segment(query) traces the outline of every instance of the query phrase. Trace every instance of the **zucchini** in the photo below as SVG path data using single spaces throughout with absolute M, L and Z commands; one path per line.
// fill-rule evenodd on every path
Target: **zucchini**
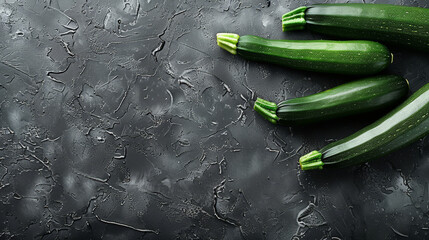
M 301 157 L 299 162 L 303 170 L 344 167 L 363 163 L 380 157 L 405 146 L 410 144 L 423 137 L 429 133 L 429 84 L 426 84 L 400 105 L 389 113 L 375 122 L 355 133 L 341 140 L 329 144 L 318 151 L 313 151 Z
M 331 119 L 360 114 L 372 111 L 390 108 L 398 104 L 406 98 L 409 90 L 408 81 L 400 76 L 392 75 L 381 75 L 350 82 L 319 93 L 303 97 L 286 100 L 277 104 L 258 98 L 254 105 L 254 109 L 265 118 L 274 124 L 278 123 L 290 126 L 314 123 Z
M 382 4 L 345 3 L 347 4 L 318 4 L 307 7 L 301 7 L 287 13 L 282 16 L 282 25 L 283 31 L 298 30 L 306 28 L 312 31 L 333 36 L 351 39 L 363 39 L 379 41 L 393 44 L 413 47 L 422 50 L 429 50 L 429 9 L 423 8 Z
M 217 33 L 217 44 L 224 49 L 233 54 L 237 54 L 249 60 L 268 62 L 274 63 L 297 69 L 319 72 L 354 75 L 372 74 L 376 73 L 386 68 L 391 62 L 393 58 L 389 50 L 383 45 L 377 42 L 365 41 L 342 41 L 320 40 L 272 40 L 250 35 L 240 36 L 236 34 L 226 33 Z

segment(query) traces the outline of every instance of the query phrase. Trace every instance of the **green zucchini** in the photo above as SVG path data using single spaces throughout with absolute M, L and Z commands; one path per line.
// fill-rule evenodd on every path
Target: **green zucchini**
M 351 39 L 364 39 L 384 42 L 396 45 L 401 45 L 408 46 L 423 50 L 429 50 L 429 9 L 425 8 L 380 4 L 347 3 L 345 4 L 318 4 L 307 7 L 301 7 L 287 13 L 282 16 L 282 25 L 283 31 L 298 30 L 306 28 L 312 31 L 333 36 Z
M 412 143 L 421 138 L 429 134 L 429 84 L 426 84 L 400 105 L 389 113 L 375 122 L 355 133 L 341 140 L 329 144 L 318 151 L 313 151 L 301 157 L 299 162 L 303 170 L 344 167 L 363 163 L 380 157 Z
M 303 97 L 286 100 L 277 104 L 258 98 L 254 105 L 254 109 L 265 118 L 274 124 L 278 123 L 290 126 L 300 125 L 314 123 L 331 119 L 360 114 L 383 109 L 387 109 L 396 105 L 405 99 L 408 94 L 409 88 L 407 80 L 399 76 L 393 75 L 381 75 L 350 82 L 319 93 Z
M 383 45 L 377 42 L 365 41 L 342 41 L 320 40 L 272 40 L 250 35 L 240 36 L 236 34 L 226 33 L 217 33 L 217 44 L 221 47 L 233 54 L 237 54 L 249 60 L 268 62 L 274 63 L 297 69 L 329 73 L 356 75 L 373 74 L 379 72 L 387 67 L 391 62 L 393 58 L 389 50 Z

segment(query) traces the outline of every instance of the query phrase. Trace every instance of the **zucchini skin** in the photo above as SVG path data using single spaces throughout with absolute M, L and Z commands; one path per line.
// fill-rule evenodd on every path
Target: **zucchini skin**
M 284 31 L 291 30 L 302 29 L 304 25 L 308 29 L 312 31 L 333 36 L 350 39 L 363 39 L 379 41 L 392 44 L 411 47 L 422 50 L 429 51 L 429 9 L 425 8 L 380 4 L 347 3 L 345 4 L 318 4 L 305 8 L 301 8 L 293 14 L 285 14 L 282 19 Z
M 246 59 L 254 61 L 274 63 L 296 69 L 319 72 L 352 75 L 367 75 L 379 72 L 386 68 L 392 62 L 392 56 L 389 50 L 383 45 L 377 42 L 365 41 L 342 41 L 320 40 L 272 40 L 250 35 L 246 35 L 238 38 L 234 52 Z M 219 43 L 219 33 L 218 35 L 218 45 Z
M 376 42 L 364 41 L 342 41 L 320 40 L 271 40 L 255 36 L 245 35 L 240 38 L 237 47 L 237 53 L 247 60 L 269 62 L 301 70 L 340 74 L 360 75 L 377 73 L 386 68 L 391 63 L 391 53 L 386 47 Z
M 318 151 L 313 151 L 299 159 L 302 170 L 345 167 L 363 163 L 380 157 L 412 143 L 429 134 L 429 84 L 426 84 L 399 106 L 386 115 L 375 122 L 355 133 L 343 139 L 327 145 Z
M 273 109 L 266 101 L 256 100 L 254 108 L 263 116 L 273 123 L 277 123 L 289 126 L 295 126 L 316 123 L 332 119 L 361 114 L 383 109 L 388 109 L 397 105 L 405 99 L 409 91 L 408 81 L 400 76 L 394 75 L 380 75 L 359 80 L 343 84 L 328 90 L 308 96 L 286 100 L 277 104 L 277 108 Z M 269 115 L 265 115 L 259 108 L 264 108 L 277 116 L 271 119 Z
M 395 106 L 405 99 L 408 94 L 409 88 L 407 81 L 402 77 L 394 75 L 383 75 L 364 79 L 347 83 L 325 91 L 309 96 L 287 100 L 278 104 L 277 114 L 282 124 L 295 125 L 313 123 L 321 121 L 364 113 L 389 108 Z

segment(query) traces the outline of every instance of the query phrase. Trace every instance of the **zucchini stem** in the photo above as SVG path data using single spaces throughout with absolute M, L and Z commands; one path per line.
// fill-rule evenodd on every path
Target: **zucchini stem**
M 277 109 L 277 105 L 275 103 L 267 101 L 263 99 L 259 98 L 258 97 L 254 105 L 254 110 L 264 117 L 266 119 L 272 123 L 276 125 L 280 118 L 278 117 L 276 113 Z
M 237 44 L 239 39 L 239 35 L 238 34 L 230 33 L 217 33 L 217 45 L 234 55 L 236 55 Z
M 316 151 L 313 151 L 301 157 L 299 160 L 300 165 L 302 170 L 308 170 L 319 169 L 323 169 L 323 167 L 324 163 L 321 161 L 322 155 L 320 152 Z
M 285 31 L 300 30 L 304 29 L 306 22 L 305 17 L 305 13 L 308 7 L 302 6 L 287 13 L 282 16 L 282 30 Z
M 256 102 L 254 103 L 257 104 L 258 104 L 264 108 L 272 111 L 276 111 L 278 107 L 277 108 L 277 104 L 274 103 L 260 98 L 257 98 Z

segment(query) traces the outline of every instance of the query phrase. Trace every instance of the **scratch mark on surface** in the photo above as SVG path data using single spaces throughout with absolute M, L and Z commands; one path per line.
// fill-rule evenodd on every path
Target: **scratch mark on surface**
M 169 112 L 171 109 L 173 105 L 173 100 L 174 102 L 173 96 L 170 90 L 168 89 L 166 89 L 166 90 L 170 97 L 170 105 L 167 112 Z
M 48 138 L 41 140 L 42 143 L 47 141 L 52 142 L 54 142 L 60 139 L 61 137 L 60 135 L 59 137 L 52 139 Z
M 280 154 L 280 150 L 276 149 L 273 149 L 267 146 L 265 149 L 270 152 L 276 152 L 276 155 L 273 161 L 272 162 L 274 163 L 276 161 Z
M 151 55 L 155 57 L 155 61 L 158 62 L 158 60 L 156 54 L 162 50 L 164 48 L 165 44 L 165 40 L 160 39 L 162 40 L 161 41 L 159 45 L 154 49 L 153 50 L 151 53 Z
M 182 42 L 173 40 L 173 42 L 175 42 L 179 43 L 179 44 L 187 47 L 203 54 L 211 58 L 213 58 L 213 56 L 203 51 L 191 46 L 186 44 Z
M 123 154 L 119 156 L 116 156 L 115 154 L 114 159 L 125 159 L 126 157 L 127 152 L 127 148 L 125 147 L 124 146 Z
M 71 65 L 71 61 L 64 70 L 58 72 L 48 71 L 47 74 L 48 78 L 53 81 L 57 83 L 65 85 L 65 83 L 50 75 L 53 74 L 60 74 L 64 73 L 68 70 Z
M 71 34 L 75 34 L 77 32 L 74 30 L 70 30 L 59 34 L 61 36 L 63 36 Z
M 231 93 L 231 89 L 227 84 L 223 82 L 223 87 L 224 87 L 226 91 L 225 95 L 227 93 Z
M 129 225 L 113 221 L 106 220 L 101 218 L 96 214 L 94 212 L 94 216 L 101 222 L 108 224 L 110 224 L 127 228 L 140 232 L 146 233 L 150 233 L 159 234 L 159 232 L 154 230 L 148 229 L 137 228 Z
M 245 195 L 243 190 L 241 189 L 238 190 L 238 191 L 242 196 L 246 204 L 250 207 L 252 207 L 252 204 L 250 203 Z
M 190 83 L 190 82 L 184 79 L 179 79 L 178 82 L 180 84 L 182 84 L 186 85 L 192 89 L 194 89 L 194 85 Z
M 220 197 L 219 198 L 219 194 L 221 191 L 222 193 L 225 188 L 226 179 L 223 179 L 220 184 L 215 186 L 213 190 L 214 195 L 213 206 L 214 214 L 217 219 L 230 225 L 237 227 L 241 226 L 240 225 L 226 218 L 220 216 L 217 209 L 217 202 Z
M 25 75 L 26 77 L 31 78 L 36 77 L 33 75 L 31 75 L 28 73 L 10 64 L 5 61 L 1 61 L 1 63 L 8 67 L 13 69 L 14 70 L 18 71 L 20 73 Z
M 184 9 L 172 15 L 168 20 L 168 25 L 164 28 L 163 32 L 158 35 L 158 39 L 159 38 L 161 42 L 160 43 L 151 53 L 151 55 L 155 57 L 155 61 L 158 62 L 157 55 L 157 53 L 161 51 L 164 48 L 165 44 L 165 40 L 161 38 L 165 35 L 165 34 L 167 30 L 171 25 L 173 19 L 177 16 L 186 12 L 187 10 L 188 9 Z
M 390 227 L 394 233 L 398 235 L 399 236 L 403 237 L 408 238 L 409 236 L 400 232 L 391 226 Z
M 226 165 L 225 157 L 223 155 L 223 157 L 219 163 L 218 162 L 219 166 L 219 174 L 222 175 L 222 164 L 224 161 Z
M 128 85 L 126 90 L 118 106 L 114 111 L 114 113 L 117 113 L 125 100 L 127 96 L 130 89 L 130 85 Z
M 7 127 L 8 131 L 12 134 L 16 134 L 15 133 L 10 127 Z
M 63 27 L 69 30 L 73 31 L 73 33 L 76 33 L 76 29 L 77 31 L 78 27 L 72 27 L 62 24 Z
M 54 10 L 58 12 L 64 16 L 69 19 L 69 23 L 68 24 L 71 22 L 73 22 L 78 26 L 75 28 L 68 27 L 73 30 L 77 30 L 79 27 L 77 21 L 66 14 L 62 11 L 58 9 L 51 6 L 47 6 L 47 8 Z
M 32 153 L 29 153 L 30 157 L 31 156 L 38 161 L 52 173 L 52 171 L 49 165 L 47 165 L 47 163 L 42 160 Z M 28 150 L 28 147 L 27 148 Z
M 95 177 L 82 173 L 76 171 L 72 171 L 76 174 L 89 179 L 102 183 L 108 183 L 106 182 L 110 179 L 110 175 L 111 174 L 107 173 L 108 174 L 108 178 L 104 179 L 99 178 Z
M 69 44 L 63 40 L 60 40 L 66 50 L 67 54 L 69 54 L 70 56 L 74 56 L 76 55 L 72 52 L 71 51 L 69 47 Z

